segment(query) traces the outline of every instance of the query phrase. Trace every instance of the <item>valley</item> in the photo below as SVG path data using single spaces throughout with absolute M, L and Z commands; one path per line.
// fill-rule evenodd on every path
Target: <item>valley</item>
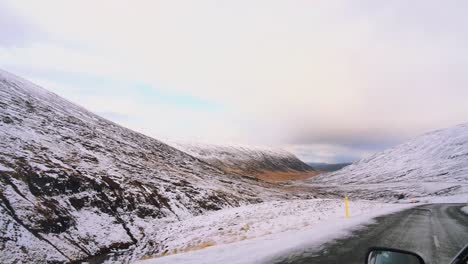
M 410 141 L 356 162 L 333 172 L 323 172 L 308 165 L 289 152 L 277 149 L 242 146 L 165 143 L 113 123 L 26 80 L 4 71 L 0 71 L 0 263 L 29 262 L 33 263 L 130 262 L 154 258 L 158 261 L 175 258 L 179 255 L 208 249 L 214 251 L 230 245 L 234 247 L 255 241 L 282 241 L 290 231 L 298 245 L 307 241 L 299 235 L 328 226 L 353 228 L 378 216 L 429 203 L 468 202 L 468 125 L 465 124 L 425 134 Z M 350 197 L 351 216 L 354 220 L 347 222 L 344 216 L 344 196 Z M 324 240 L 337 235 L 333 232 L 320 234 L 315 231 L 314 235 Z M 263 248 L 267 258 L 271 252 Z

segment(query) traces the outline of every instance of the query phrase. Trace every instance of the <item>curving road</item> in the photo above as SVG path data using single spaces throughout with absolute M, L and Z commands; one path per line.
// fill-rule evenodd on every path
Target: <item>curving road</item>
M 319 249 L 311 249 L 299 252 L 292 252 L 288 255 L 276 259 L 273 263 L 278 264 L 291 264 L 333 263 L 360 264 L 364 263 L 365 253 L 370 246 L 382 246 L 398 248 L 417 252 L 425 259 L 426 263 L 437 264 L 448 264 L 453 257 L 468 243 L 468 216 L 460 210 L 465 204 L 432 204 L 417 207 L 396 213 L 376 218 L 375 223 L 354 232 L 349 237 L 329 242 Z

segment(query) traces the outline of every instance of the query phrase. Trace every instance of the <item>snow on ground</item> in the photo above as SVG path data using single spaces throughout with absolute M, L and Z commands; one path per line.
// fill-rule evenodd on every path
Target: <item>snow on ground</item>
M 419 202 L 424 203 L 467 203 L 468 205 L 468 193 L 462 193 L 464 194 L 460 194 L 448 196 L 436 196 L 424 197 L 423 199 L 419 200 Z
M 358 184 L 318 184 L 310 183 L 307 181 L 297 181 L 284 184 L 285 187 L 292 189 L 299 189 L 303 191 L 309 190 L 328 198 L 333 198 L 333 195 L 342 195 L 346 194 L 354 199 L 369 200 L 384 202 L 399 203 L 418 202 L 427 203 L 441 201 L 445 203 L 461 203 L 468 202 L 467 199 L 463 200 L 463 197 L 468 197 L 468 183 L 452 182 L 406 182 L 384 183 Z
M 468 215 L 468 205 L 464 207 L 462 207 L 462 211 Z
M 0 171 L 4 171 L 8 172 L 15 171 L 13 169 L 6 167 L 1 164 L 0 165 Z
M 374 217 L 411 207 L 411 205 L 377 203 L 369 201 L 350 201 L 350 219 L 345 218 L 344 201 L 335 199 L 316 199 L 310 200 L 277 201 L 228 209 L 199 216 L 165 226 L 163 230 L 159 230 L 156 241 L 163 241 L 166 249 L 165 254 L 170 255 L 164 257 L 156 255 L 150 257 L 159 257 L 140 262 L 145 263 L 256 263 L 274 256 L 280 252 L 288 251 L 315 243 L 342 235 L 351 228 L 368 222 Z

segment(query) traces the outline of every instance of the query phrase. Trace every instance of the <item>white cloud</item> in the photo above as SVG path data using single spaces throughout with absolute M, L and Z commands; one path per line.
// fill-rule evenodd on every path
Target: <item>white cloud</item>
M 468 9 L 466 3 L 458 2 L 440 4 L 435 1 L 398 1 L 388 2 L 362 1 L 351 4 L 347 1 L 75 1 L 45 0 L 41 1 L 8 1 L 13 11 L 45 32 L 49 40 L 31 41 L 15 47 L 0 47 L 0 65 L 8 69 L 19 69 L 27 73 L 40 71 L 65 72 L 103 77 L 117 81 L 148 83 L 159 89 L 191 95 L 222 104 L 226 110 L 220 113 L 197 112 L 160 105 L 141 106 L 137 99 L 127 103 L 131 88 L 120 92 L 120 98 L 110 98 L 104 104 L 101 98 L 81 100 L 82 105 L 100 112 L 127 114 L 136 117 L 124 124 L 154 136 L 190 138 L 195 133 L 197 138 L 279 145 L 322 145 L 332 146 L 333 152 L 358 156 L 369 152 L 351 146 L 360 137 L 360 144 L 366 145 L 366 140 L 374 144 L 380 141 L 397 142 L 427 130 L 468 121 L 468 105 L 464 102 L 468 95 L 468 77 L 463 70 L 468 66 L 468 33 L 465 13 Z M 322 151 L 322 158 L 327 160 L 329 155 Z M 80 95 L 69 94 L 79 99 Z M 189 125 L 195 129 L 185 129 Z

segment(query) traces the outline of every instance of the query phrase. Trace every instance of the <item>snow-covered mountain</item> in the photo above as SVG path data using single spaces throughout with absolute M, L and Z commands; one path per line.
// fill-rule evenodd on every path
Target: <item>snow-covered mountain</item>
M 207 211 L 257 202 L 285 195 L 272 185 L 225 172 L 159 141 L 127 129 L 102 118 L 27 81 L 0 70 L 0 264 L 18 261 L 34 263 L 79 261 L 104 254 L 116 249 L 126 249 L 139 243 L 149 231 L 154 232 L 165 222 L 194 216 Z M 160 250 L 157 245 L 147 244 L 144 249 L 153 252 Z
M 117 263 L 126 260 L 133 261 L 144 256 L 161 256 L 198 248 L 213 242 L 211 235 L 225 241 L 243 240 L 250 229 L 254 234 L 267 233 L 278 224 L 264 220 L 280 218 L 284 224 L 281 230 L 290 230 L 289 224 L 299 226 L 299 215 L 301 226 L 322 210 L 329 211 L 323 204 L 342 204 L 342 200 L 287 202 L 277 210 L 279 199 L 294 198 L 334 197 L 349 194 L 354 198 L 396 200 L 403 194 L 445 195 L 468 190 L 468 124 L 429 133 L 412 141 L 358 162 L 334 173 L 316 176 L 304 181 L 272 184 L 245 176 L 253 176 L 275 181 L 317 173 L 293 155 L 284 151 L 238 147 L 201 146 L 188 144 L 171 146 L 108 121 L 21 78 L 0 70 L 0 263 L 34 263 L 99 262 L 110 252 L 118 251 Z M 205 213 L 228 208 L 213 215 Z M 306 210 L 315 203 L 318 210 Z M 263 201 L 275 201 L 270 203 L 251 205 Z M 212 227 L 210 219 L 217 219 Z M 369 203 L 370 208 L 374 208 L 374 203 Z M 292 214 L 285 213 L 288 208 Z
M 296 179 L 305 179 L 317 175 L 318 171 L 314 169 L 299 159 L 293 154 L 284 150 L 264 147 L 257 147 L 237 145 L 218 145 L 194 143 L 169 142 L 169 144 L 222 170 L 229 173 L 234 173 L 250 177 L 254 177 L 271 182 L 278 182 Z
M 410 141 L 366 158 L 333 173 L 315 177 L 310 181 L 315 183 L 336 184 L 354 184 L 387 183 L 434 182 L 457 183 L 468 183 L 468 124 L 462 124 L 457 126 L 427 133 Z

